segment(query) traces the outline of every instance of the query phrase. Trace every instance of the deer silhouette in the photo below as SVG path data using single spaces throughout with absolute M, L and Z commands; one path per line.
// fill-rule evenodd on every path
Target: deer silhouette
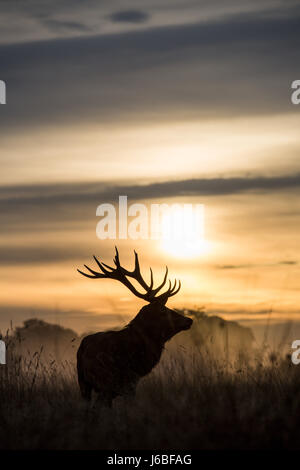
M 133 271 L 129 271 L 121 266 L 117 247 L 114 260 L 115 268 L 109 266 L 100 261 L 94 256 L 95 261 L 100 269 L 100 273 L 84 265 L 90 274 L 77 270 L 80 274 L 92 279 L 115 279 L 124 285 L 136 296 L 148 302 L 139 312 L 132 321 L 120 331 L 106 331 L 86 336 L 82 341 L 77 353 L 77 361 L 78 381 L 83 399 L 91 400 L 92 389 L 98 394 L 98 400 L 107 406 L 111 406 L 113 399 L 120 395 L 134 395 L 138 380 L 148 374 L 159 361 L 163 351 L 165 343 L 178 333 L 191 327 L 193 320 L 178 313 L 166 307 L 165 305 L 169 297 L 174 296 L 181 288 L 180 282 L 175 281 L 172 287 L 170 280 L 168 290 L 157 296 L 158 292 L 165 286 L 168 274 L 167 266 L 163 281 L 158 287 L 154 288 L 153 275 L 152 269 L 150 268 L 151 277 L 149 286 L 142 277 L 140 270 L 138 255 L 135 251 L 135 266 Z M 132 278 L 144 289 L 145 293 L 139 292 L 128 278 Z

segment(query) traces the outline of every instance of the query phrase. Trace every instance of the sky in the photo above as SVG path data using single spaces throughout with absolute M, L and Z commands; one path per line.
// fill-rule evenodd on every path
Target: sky
M 151 265 L 158 283 L 168 264 L 170 279 L 181 278 L 182 290 L 169 301 L 170 306 L 192 308 L 205 307 L 208 312 L 253 325 L 291 321 L 297 327 L 300 321 L 299 264 L 300 107 L 291 103 L 291 83 L 299 78 L 300 7 L 297 1 L 192 1 L 188 0 L 132 1 L 0 0 L 0 79 L 6 82 L 8 104 L 0 105 L 0 151 L 1 173 L 0 202 L 0 330 L 35 316 L 82 332 L 126 323 L 144 303 L 112 280 L 89 280 L 77 274 L 76 267 L 93 266 L 93 253 L 109 265 L 114 255 L 114 245 L 118 244 L 122 263 L 128 267 L 133 264 L 133 249 L 137 249 L 147 277 Z M 203 204 L 205 209 L 204 229 L 207 250 L 193 256 L 184 256 L 179 244 L 171 253 L 157 240 L 98 240 L 96 208 L 103 203 L 116 204 L 121 194 L 127 194 L 129 203 Z

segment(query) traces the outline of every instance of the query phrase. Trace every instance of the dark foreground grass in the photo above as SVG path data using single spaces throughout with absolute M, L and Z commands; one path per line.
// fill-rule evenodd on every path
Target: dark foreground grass
M 147 377 L 140 382 L 135 399 L 130 401 L 120 398 L 115 400 L 112 410 L 85 404 L 80 397 L 73 363 L 43 363 L 39 353 L 28 359 L 9 358 L 7 366 L 0 366 L 0 448 L 5 449 L 162 449 L 267 449 L 298 448 L 300 443 L 299 431 L 300 419 L 300 370 L 287 359 L 277 360 L 275 356 L 263 363 L 260 357 L 250 362 L 241 361 L 233 366 L 213 360 L 209 355 L 197 351 L 191 352 L 182 351 L 177 355 L 172 355 L 166 351 L 160 365 Z

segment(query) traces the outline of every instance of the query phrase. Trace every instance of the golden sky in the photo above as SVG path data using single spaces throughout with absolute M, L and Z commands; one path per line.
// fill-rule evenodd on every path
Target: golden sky
M 64 2 L 44 2 L 43 10 L 34 2 L 13 1 L 0 3 L 2 36 L 0 43 L 0 79 L 6 80 L 8 104 L 0 106 L 1 172 L 0 205 L 1 221 L 0 244 L 0 330 L 34 316 L 83 331 L 125 323 L 143 303 L 114 281 L 104 280 L 91 281 L 80 276 L 75 269 L 85 264 L 93 265 L 92 255 L 96 254 L 110 265 L 117 243 L 124 266 L 132 266 L 134 247 L 138 252 L 147 277 L 151 265 L 158 283 L 167 263 L 171 279 L 181 278 L 183 288 L 169 303 L 175 307 L 206 307 L 207 311 L 242 321 L 265 322 L 271 309 L 274 321 L 299 320 L 299 258 L 300 108 L 291 103 L 291 82 L 299 78 L 298 62 L 300 8 L 294 1 L 228 2 L 226 8 L 221 1 L 195 4 L 191 1 L 133 2 L 127 7 L 124 2 L 75 2 L 71 12 Z M 96 235 L 96 207 L 105 202 L 116 204 L 121 194 L 128 194 L 128 202 L 204 204 L 206 251 L 193 257 L 179 256 L 180 246 L 169 252 L 156 240 L 99 240 Z

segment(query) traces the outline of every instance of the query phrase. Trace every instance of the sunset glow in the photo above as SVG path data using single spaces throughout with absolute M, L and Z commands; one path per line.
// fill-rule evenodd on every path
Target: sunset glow
M 209 247 L 204 237 L 204 210 L 202 206 L 199 209 L 191 207 L 190 210 L 184 210 L 184 207 L 179 207 L 169 211 L 162 216 L 162 247 L 165 251 L 173 256 L 180 258 L 185 258 L 196 257 L 209 252 Z
M 137 250 L 146 273 L 152 267 L 160 277 L 167 264 L 172 278 L 182 279 L 182 289 L 171 302 L 185 307 L 203 305 L 212 312 L 215 304 L 228 317 L 240 316 L 253 322 L 272 306 L 275 318 L 300 318 L 299 271 L 300 250 L 298 241 L 300 226 L 299 165 L 299 107 L 291 102 L 291 84 L 299 78 L 297 42 L 299 34 L 294 10 L 267 2 L 234 2 L 228 7 L 210 3 L 196 7 L 195 2 L 168 2 L 160 6 L 153 4 L 137 23 L 122 21 L 109 4 L 95 3 L 92 7 L 77 3 L 69 23 L 61 21 L 68 15 L 55 3 L 52 21 L 46 23 L 38 5 L 31 2 L 27 10 L 22 11 L 22 2 L 10 1 L 2 4 L 1 79 L 6 81 L 7 104 L 1 106 L 1 260 L 0 329 L 6 330 L 12 319 L 16 324 L 35 314 L 47 319 L 58 316 L 62 324 L 88 330 L 117 315 L 132 315 L 139 301 L 112 281 L 92 281 L 80 278 L 76 270 L 96 254 L 104 263 L 111 264 L 116 244 L 125 266 L 131 267 L 133 250 Z M 110 204 L 117 209 L 119 198 L 127 195 L 128 205 L 143 204 L 150 210 L 151 204 L 203 204 L 204 215 L 198 228 L 192 214 L 183 218 L 180 210 L 161 218 L 162 238 L 118 236 L 99 240 L 96 230 L 100 217 L 95 214 L 99 204 Z M 15 17 L 19 27 L 8 33 L 11 17 Z M 130 228 L 134 217 L 129 214 L 125 221 Z M 140 9 L 140 2 L 132 2 Z

